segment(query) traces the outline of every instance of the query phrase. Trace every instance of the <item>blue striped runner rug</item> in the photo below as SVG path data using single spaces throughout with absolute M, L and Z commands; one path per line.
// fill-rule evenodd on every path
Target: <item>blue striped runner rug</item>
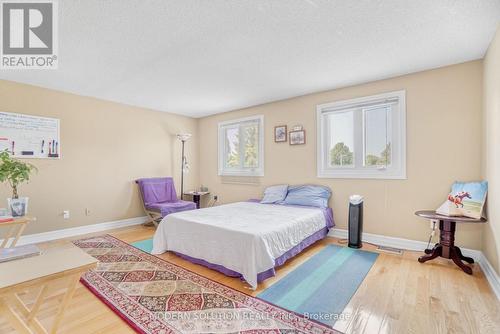
M 323 323 L 332 327 L 362 282 L 379 255 L 371 252 L 333 245 L 328 245 L 324 249 L 258 295 L 258 297 L 288 310 L 296 312 Z
M 144 240 L 131 243 L 131 245 L 148 253 L 152 253 L 151 252 L 153 248 L 153 239 L 146 239 Z

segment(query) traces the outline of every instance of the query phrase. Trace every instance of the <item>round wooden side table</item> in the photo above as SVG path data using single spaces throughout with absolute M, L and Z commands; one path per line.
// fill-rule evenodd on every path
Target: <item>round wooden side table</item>
M 434 211 L 426 210 L 424 211 L 420 211 L 414 212 L 417 216 L 431 220 L 439 220 L 439 225 L 440 235 L 439 242 L 431 249 L 426 249 L 425 252 L 426 255 L 419 257 L 418 261 L 421 263 L 434 259 L 439 256 L 445 258 L 450 259 L 467 274 L 471 275 L 472 271 L 471 267 L 462 262 L 462 260 L 470 264 L 475 263 L 472 258 L 464 256 L 459 247 L 454 245 L 455 237 L 456 223 L 486 223 L 486 218 L 477 219 L 466 217 L 458 216 L 452 217 L 438 214 Z

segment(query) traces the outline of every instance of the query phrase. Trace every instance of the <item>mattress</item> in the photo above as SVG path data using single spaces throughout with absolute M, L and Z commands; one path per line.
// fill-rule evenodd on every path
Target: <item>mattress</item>
M 331 214 L 325 214 L 325 210 L 320 208 L 266 204 L 262 204 L 255 202 L 240 202 L 208 208 L 176 213 L 166 216 L 159 225 L 153 240 L 153 254 L 160 254 L 167 251 L 171 251 L 223 267 L 238 273 L 255 289 L 257 286 L 259 273 L 267 271 L 275 266 L 275 260 L 300 245 L 302 241 L 320 231 L 332 226 Z

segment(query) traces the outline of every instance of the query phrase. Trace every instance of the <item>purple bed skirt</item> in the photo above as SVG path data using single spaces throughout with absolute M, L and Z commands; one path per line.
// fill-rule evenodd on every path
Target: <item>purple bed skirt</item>
M 326 237 L 328 233 L 329 229 L 325 227 L 305 239 L 300 243 L 276 259 L 275 260 L 275 267 L 279 267 L 284 264 L 287 260 L 295 256 L 314 243 Z M 211 263 L 201 259 L 191 257 L 177 252 L 172 252 L 180 257 L 190 262 L 201 265 L 220 272 L 230 277 L 234 277 L 243 278 L 241 274 L 225 267 L 221 265 Z M 270 270 L 262 272 L 257 275 L 257 280 L 259 283 L 263 281 L 268 278 L 275 276 L 275 268 L 268 269 Z
M 275 267 L 260 273 L 256 276 L 259 283 L 268 278 L 275 276 L 275 268 L 281 266 L 288 260 L 299 254 L 306 248 L 318 241 L 323 239 L 327 236 L 329 229 L 334 226 L 333 213 L 331 208 L 324 208 L 323 212 L 325 216 L 326 226 L 322 229 L 314 233 L 292 248 L 279 257 L 275 259 Z M 196 258 L 176 252 L 172 252 L 180 257 L 190 262 L 201 265 L 220 272 L 230 277 L 237 277 L 242 279 L 244 277 L 239 273 L 218 264 L 214 264 L 204 260 Z

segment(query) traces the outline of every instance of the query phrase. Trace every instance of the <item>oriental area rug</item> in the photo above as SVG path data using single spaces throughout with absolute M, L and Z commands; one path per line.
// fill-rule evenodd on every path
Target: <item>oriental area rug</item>
M 77 240 L 74 244 L 99 260 L 97 268 L 83 275 L 81 281 L 88 289 L 139 333 L 156 334 L 179 333 L 286 333 L 339 333 L 330 327 L 304 317 L 258 298 L 253 297 L 221 284 L 174 264 L 147 253 L 109 235 Z

